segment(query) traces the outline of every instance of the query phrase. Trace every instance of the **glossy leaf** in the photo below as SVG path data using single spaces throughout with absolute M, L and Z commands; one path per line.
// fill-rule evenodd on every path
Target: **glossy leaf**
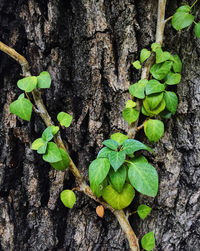
M 108 155 L 112 152 L 114 151 L 110 149 L 111 148 L 105 147 L 103 148 L 99 151 L 99 152 L 97 156 L 97 158 L 108 158 Z
M 117 150 L 117 149 L 119 146 L 118 142 L 112 139 L 107 139 L 109 140 L 105 140 L 101 143 L 104 145 L 113 150 Z
M 64 112 L 60 112 L 57 116 L 57 119 L 61 125 L 61 126 L 65 126 L 66 128 L 69 127 L 72 121 L 72 116 L 69 114 Z
M 62 157 L 60 151 L 58 147 L 55 143 L 51 142 L 48 142 L 47 146 L 47 150 L 45 154 L 43 155 L 43 159 L 44 161 L 52 163 L 57 162 L 62 160 Z
M 109 161 L 114 170 L 117 171 L 122 164 L 124 163 L 126 156 L 125 152 L 124 151 L 120 151 L 118 152 L 114 151 L 112 152 L 108 155 L 108 157 Z
M 123 152 L 124 150 L 126 154 L 131 154 L 137 151 L 142 150 L 146 150 L 150 152 L 153 152 L 153 150 L 149 147 L 137 140 L 131 139 L 126 139 L 128 140 L 124 141 L 123 146 Z
M 173 92 L 168 91 L 164 93 L 164 97 L 166 105 L 166 107 L 172 114 L 176 114 L 175 113 L 177 109 L 178 104 L 178 100 L 177 95 Z
M 180 73 L 182 69 L 182 63 L 179 56 L 177 54 L 173 56 L 175 57 L 174 58 L 173 69 L 175 73 Z
M 59 149 L 61 156 L 62 160 L 54 163 L 51 163 L 51 166 L 55 169 L 60 171 L 64 171 L 65 169 L 69 167 L 70 160 L 69 157 L 68 153 L 64 150 L 64 149 L 60 148 Z
M 125 121 L 127 121 L 129 124 L 130 125 L 138 119 L 139 115 L 139 111 L 135 109 L 131 108 L 127 108 L 123 110 L 122 115 Z
M 129 206 L 131 203 L 135 195 L 135 192 L 132 186 L 131 185 L 126 183 L 123 188 L 122 192 L 120 193 L 119 193 L 110 185 L 107 186 L 103 191 L 103 192 L 102 196 L 105 201 L 115 209 L 120 210 Z
M 126 161 L 128 162 L 127 164 L 129 168 L 128 173 L 128 175 L 130 182 L 135 189 L 139 192 L 145 195 L 149 196 L 154 197 L 157 195 L 158 189 L 158 175 L 156 170 L 153 166 L 148 163 L 140 163 L 132 161 Z
M 30 121 L 32 112 L 32 105 L 30 101 L 27 99 L 25 98 L 21 98 L 17 100 L 10 104 L 10 112 L 16 115 L 22 119 L 28 121 Z
M 148 206 L 143 204 L 142 204 L 138 206 L 137 211 L 138 214 L 141 219 L 145 219 L 149 213 L 150 213 L 152 209 Z
M 146 59 L 148 59 L 150 57 L 151 53 L 150 51 L 146 49 L 142 49 L 140 55 L 140 60 L 142 64 Z
M 166 82 L 165 83 L 169 85 L 174 85 L 180 83 L 181 79 L 181 74 L 177 73 L 169 72 L 167 76 L 166 77 Z
M 45 142 L 42 138 L 39 138 L 37 139 L 32 143 L 31 148 L 33 150 L 37 150 L 42 146 L 46 143 Z
M 30 77 L 26 77 L 18 81 L 17 84 L 18 88 L 20 88 L 20 89 L 25 91 L 26 92 L 30 92 L 34 90 L 36 88 L 37 84 L 37 77 L 32 76 Z
M 40 74 L 37 78 L 38 84 L 38 88 L 50 88 L 51 84 L 51 78 L 49 73 L 45 71 L 41 72 Z
M 140 68 L 141 70 L 141 64 L 139 60 L 136 61 L 132 63 L 133 67 L 139 70 Z
M 177 31 L 187 27 L 192 24 L 194 20 L 194 16 L 186 12 L 179 11 L 177 12 L 173 15 L 172 22 L 172 24 L 173 28 L 177 30 Z
M 111 135 L 111 139 L 116 141 L 119 145 L 122 145 L 123 142 L 128 139 L 128 136 L 123 134 L 119 132 L 115 133 Z
M 131 95 L 140 99 L 143 99 L 145 96 L 144 92 L 146 84 L 148 83 L 148 80 L 144 79 L 143 79 L 138 82 L 130 86 L 129 91 L 131 94 Z
M 144 125 L 144 130 L 145 134 L 150 142 L 154 143 L 158 141 L 162 136 L 164 132 L 164 125 L 162 121 L 153 119 L 151 119 L 147 121 Z
M 73 208 L 74 205 L 76 201 L 76 197 L 73 191 L 71 190 L 63 190 L 60 195 L 60 198 L 62 202 L 65 206 L 69 208 Z
M 156 109 L 161 102 L 163 98 L 163 93 L 154 93 L 156 94 L 152 94 L 148 96 L 146 96 L 146 99 L 148 103 L 148 105 L 151 111 L 152 110 Z
M 148 82 L 146 86 L 146 95 L 154 94 L 155 93 L 159 93 L 165 90 L 165 87 L 163 83 L 162 85 L 159 81 L 155 80 L 152 80 L 148 81 Z
M 155 245 L 155 240 L 154 233 L 152 232 L 148 232 L 150 233 L 145 234 L 141 240 L 141 244 L 143 249 L 149 251 L 153 249 Z
M 127 175 L 126 167 L 125 166 L 121 166 L 116 172 L 111 168 L 109 172 L 109 175 L 110 181 L 115 190 L 119 193 L 122 192 L 123 187 L 125 183 Z
M 194 29 L 195 34 L 197 38 L 200 38 L 200 22 L 198 23 L 196 23 Z
M 53 137 L 52 129 L 50 125 L 49 127 L 46 128 L 42 134 L 42 139 L 46 142 L 50 141 Z
M 128 100 L 126 103 L 125 109 L 126 108 L 132 108 L 136 107 L 136 102 L 135 102 L 132 100 Z
M 173 62 L 169 61 L 165 61 L 164 63 L 159 64 L 155 64 L 151 67 L 150 72 L 153 76 L 156 79 L 160 80 L 164 79 L 169 72 L 172 66 Z

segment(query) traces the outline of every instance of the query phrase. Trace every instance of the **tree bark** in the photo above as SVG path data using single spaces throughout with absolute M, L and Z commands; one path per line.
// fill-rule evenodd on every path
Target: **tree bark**
M 157 0 L 143 0 L 139 1 L 127 0 L 27 0 L 8 1 L 0 0 L 0 39 L 26 57 L 31 67 L 31 73 L 37 75 L 45 69 L 51 74 L 53 81 L 51 89 L 42 92 L 48 110 L 55 122 L 57 113 L 63 110 L 73 115 L 73 124 L 70 128 L 62 130 L 62 136 L 68 145 L 72 158 L 86 178 L 88 174 L 88 166 L 102 146 L 101 142 L 115 131 L 128 132 L 128 125 L 123 120 L 121 115 L 125 102 L 129 98 L 128 87 L 139 79 L 140 73 L 131 68 L 131 63 L 138 58 L 140 50 L 151 45 L 155 40 Z M 24 122 L 9 113 L 9 104 L 16 99 L 20 92 L 16 85 L 21 73 L 21 66 L 0 51 L 0 88 L 1 92 L 0 105 L 0 120 L 0 250 L 107 250 L 129 250 L 128 243 L 114 216 L 107 210 L 104 218 L 100 219 L 94 211 L 98 204 L 82 194 L 77 193 L 78 199 L 74 208 L 70 210 L 64 207 L 60 201 L 59 194 L 63 188 L 74 188 L 76 184 L 72 176 L 65 177 L 64 173 L 55 171 L 30 149 L 31 142 L 40 136 L 45 126 L 40 118 L 34 113 L 30 123 Z M 130 218 L 131 223 L 139 238 L 153 229 L 156 239 L 156 250 L 185 250 L 198 251 L 200 247 L 199 210 L 200 190 L 199 167 L 200 159 L 199 100 L 200 64 L 199 59 L 200 44 L 194 36 L 192 27 L 176 33 L 168 22 L 164 39 L 164 48 L 173 53 L 178 53 L 183 61 L 182 82 L 176 87 L 179 99 L 179 107 L 176 115 L 165 123 L 165 136 L 154 146 L 156 157 L 148 156 L 149 160 L 158 169 L 160 179 L 159 194 L 155 199 L 137 195 L 129 210 L 134 211 L 140 203 L 146 203 L 153 208 L 151 215 L 143 221 L 135 215 Z M 167 3 L 166 17 L 172 16 L 179 3 L 171 0 Z M 142 132 L 136 137 L 145 143 L 145 138 Z

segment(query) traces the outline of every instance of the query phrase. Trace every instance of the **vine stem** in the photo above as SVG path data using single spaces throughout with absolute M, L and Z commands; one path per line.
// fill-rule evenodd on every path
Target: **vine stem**
M 90 188 L 86 183 L 83 177 L 73 161 L 70 156 L 70 161 L 69 168 L 72 173 L 75 177 L 79 186 L 79 191 L 83 192 L 86 195 L 102 205 L 105 209 L 109 209 L 116 217 L 129 242 L 130 250 L 133 251 L 140 251 L 138 240 L 123 210 L 116 210 L 102 200 L 96 197 Z M 42 119 L 47 127 L 54 124 L 43 102 L 40 91 L 36 88 L 32 93 L 35 104 L 37 108 L 35 113 L 39 114 Z M 13 49 L 6 45 L 0 41 L 0 50 L 4 52 L 17 61 L 21 65 L 23 73 L 25 77 L 31 76 L 30 69 L 28 62 L 25 58 Z M 59 132 L 54 136 L 54 140 L 58 147 L 62 148 L 67 152 L 66 148 L 62 140 L 60 133 Z
M 198 1 L 199 0 L 196 0 L 192 5 L 190 8 L 192 9 Z

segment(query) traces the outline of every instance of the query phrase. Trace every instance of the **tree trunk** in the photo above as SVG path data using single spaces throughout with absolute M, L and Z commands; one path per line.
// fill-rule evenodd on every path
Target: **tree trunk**
M 121 115 L 125 102 L 129 98 L 128 87 L 139 79 L 139 73 L 131 68 L 131 63 L 138 58 L 140 50 L 145 47 L 149 48 L 155 37 L 157 6 L 156 0 L 47 0 L 22 0 L 10 1 L 0 0 L 0 39 L 26 57 L 30 64 L 32 74 L 39 75 L 40 71 L 47 70 L 53 79 L 52 87 L 42 93 L 48 110 L 55 122 L 58 111 L 64 111 L 73 115 L 73 123 L 70 128 L 62 130 L 62 135 L 69 148 L 72 158 L 83 174 L 87 177 L 89 164 L 102 146 L 101 142 L 112 133 L 117 131 L 126 132 L 128 128 Z M 9 105 L 21 93 L 15 84 L 20 77 L 21 66 L 0 51 L 0 87 L 1 92 L 0 131 L 0 250 L 93 250 L 128 250 L 128 243 L 114 216 L 106 211 L 104 219 L 100 219 L 95 213 L 96 203 L 82 194 L 77 193 L 78 199 L 74 208 L 70 210 L 64 207 L 60 201 L 59 194 L 63 188 L 72 188 L 76 186 L 73 176 L 65 177 L 63 173 L 54 170 L 29 148 L 32 143 L 46 127 L 40 118 L 34 113 L 30 124 L 10 114 Z M 149 156 L 149 160 L 157 167 L 160 179 L 159 195 L 153 200 L 145 196 L 137 196 L 130 210 L 135 210 L 140 203 L 146 203 L 153 208 L 151 215 L 143 221 L 135 215 L 130 218 L 131 223 L 139 238 L 153 229 L 156 239 L 156 250 L 175 251 L 181 250 L 194 251 L 200 250 L 199 207 L 200 190 L 199 153 L 200 145 L 199 114 L 200 62 L 198 58 L 200 51 L 200 44 L 195 37 L 191 28 L 176 33 L 168 22 L 165 32 L 164 46 L 168 51 L 179 54 L 183 61 L 183 74 L 181 84 L 176 87 L 180 103 L 177 114 L 171 119 L 165 122 L 165 136 L 153 146 L 156 152 L 156 158 Z M 172 0 L 168 0 L 166 17 L 172 16 L 179 4 Z M 137 139 L 144 140 L 145 136 L 141 132 Z

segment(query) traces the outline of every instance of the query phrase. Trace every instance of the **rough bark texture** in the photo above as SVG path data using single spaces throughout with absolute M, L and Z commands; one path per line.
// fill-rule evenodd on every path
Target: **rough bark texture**
M 0 0 L 0 40 L 14 48 L 27 58 L 31 66 L 31 74 L 38 74 L 43 70 L 49 71 L 53 80 L 52 88 L 44 92 L 43 98 L 54 121 L 59 110 L 71 113 L 74 117 L 73 124 L 69 129 L 62 130 L 62 136 L 69 146 L 69 152 L 81 171 L 87 176 L 88 164 L 95 158 L 103 140 L 116 131 L 127 131 L 127 124 L 121 119 L 121 112 L 128 97 L 128 85 L 138 80 L 140 74 L 131 68 L 131 62 L 137 58 L 142 47 L 148 47 L 155 39 L 157 0 L 67 0 L 20 0 L 12 1 Z M 63 188 L 73 188 L 76 184 L 73 177 L 64 177 L 64 173 L 55 171 L 30 149 L 31 142 L 40 135 L 45 126 L 37 115 L 33 115 L 30 123 L 22 121 L 9 113 L 9 104 L 21 93 L 16 87 L 16 82 L 20 78 L 21 68 L 11 59 L 0 51 L 0 122 L 0 246 L 1 250 L 116 250 L 128 250 L 128 244 L 114 216 L 107 211 L 103 220 L 96 215 L 95 210 L 97 204 L 82 194 L 77 194 L 78 200 L 74 209 L 68 210 L 60 203 L 59 194 Z M 200 182 L 200 134 L 199 125 L 200 79 L 199 68 L 200 42 L 195 39 L 192 28 L 177 33 L 168 23 L 166 28 L 164 43 L 165 48 L 173 53 L 178 53 L 183 61 L 183 79 L 177 90 L 180 104 L 176 116 L 165 123 L 166 131 L 161 141 L 155 145 L 156 158 L 148 157 L 158 170 L 160 179 L 160 188 L 158 196 L 154 200 L 143 196 L 138 196 L 132 206 L 132 211 L 140 203 L 148 203 L 153 209 L 151 215 L 142 222 L 135 216 L 131 217 L 131 224 L 139 237 L 151 230 L 155 230 L 156 242 L 155 250 L 196 251 L 200 250 L 200 222 L 199 218 Z M 167 6 L 167 17 L 173 14 L 178 5 L 176 1 L 170 0 Z M 142 141 L 144 136 L 141 132 L 137 137 Z

